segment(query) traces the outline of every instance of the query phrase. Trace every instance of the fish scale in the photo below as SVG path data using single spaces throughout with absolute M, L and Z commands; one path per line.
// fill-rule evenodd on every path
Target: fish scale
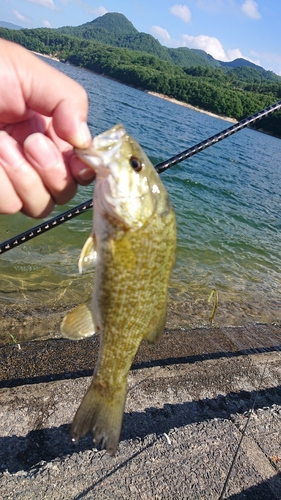
M 154 232 L 154 227 L 157 223 L 157 218 L 135 233 L 125 233 L 125 237 L 130 243 L 131 251 L 121 251 L 116 247 L 116 253 L 119 259 L 119 266 L 116 266 L 116 261 L 111 252 L 107 253 L 109 259 L 104 259 L 102 265 L 103 269 L 97 284 L 97 290 L 99 289 L 98 301 L 103 320 L 103 332 L 102 349 L 106 349 L 105 343 L 108 343 L 108 353 L 103 358 L 105 366 L 100 365 L 99 372 L 103 369 L 105 378 L 110 355 L 116 366 L 116 372 L 129 370 L 139 343 L 153 327 L 153 321 L 157 323 L 158 316 L 166 306 L 167 296 L 167 289 L 165 277 L 166 271 L 173 263 L 173 246 L 168 253 L 166 244 L 161 242 L 161 233 L 168 230 L 173 230 L 174 222 L 174 217 L 172 213 L 162 221 L 162 227 Z M 144 261 L 143 252 L 149 253 L 150 257 Z M 122 342 L 116 342 L 120 337 L 120 332 L 123 332 Z M 130 258 L 137 261 L 131 265 Z M 121 358 L 125 353 L 126 359 Z M 131 352 L 131 358 L 127 355 Z M 130 335 L 126 335 L 129 330 Z

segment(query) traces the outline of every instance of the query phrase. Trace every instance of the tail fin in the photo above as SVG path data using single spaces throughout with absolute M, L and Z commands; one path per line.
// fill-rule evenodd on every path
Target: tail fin
M 127 389 L 126 381 L 122 387 L 118 388 L 113 392 L 113 389 L 106 391 L 100 389 L 94 378 L 83 399 L 77 411 L 72 424 L 70 433 L 73 442 L 78 442 L 81 437 L 85 435 L 93 429 L 94 435 L 94 441 L 96 445 L 102 442 L 102 447 L 106 449 L 109 454 L 114 455 L 117 449 L 120 437 L 124 411 Z

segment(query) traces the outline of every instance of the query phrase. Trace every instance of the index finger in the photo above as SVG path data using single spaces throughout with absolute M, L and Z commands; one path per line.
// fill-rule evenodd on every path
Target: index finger
M 37 57 L 18 45 L 4 41 L 13 47 L 13 57 L 11 57 L 11 62 L 18 77 L 21 87 L 24 100 L 26 104 L 26 111 L 29 109 L 46 116 L 52 117 L 53 121 L 53 126 L 57 135 L 75 147 L 80 148 L 84 148 L 88 146 L 91 140 L 91 136 L 87 125 L 88 103 L 87 93 L 81 85 L 59 71 L 42 61 Z

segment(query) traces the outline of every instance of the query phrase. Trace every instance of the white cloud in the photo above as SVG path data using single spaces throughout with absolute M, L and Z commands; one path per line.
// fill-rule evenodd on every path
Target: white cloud
M 235 48 L 237 49 L 229 49 L 227 52 L 228 57 L 229 61 L 233 61 L 233 60 L 241 58 L 245 58 L 242 54 L 239 48 Z
M 259 52 L 252 50 L 251 53 L 251 57 L 252 55 L 254 59 L 255 57 L 255 62 L 268 70 L 270 70 L 274 72 L 279 75 L 281 75 L 281 55 L 276 53 L 268 52 Z
M 216 59 L 227 62 L 228 58 L 224 50 L 222 45 L 218 39 L 214 37 L 210 37 L 206 35 L 192 36 L 183 33 L 182 37 L 183 43 L 181 44 L 190 48 L 199 49 L 203 50 L 214 57 Z
M 241 58 L 245 59 L 258 65 L 262 65 L 260 61 L 260 55 L 256 53 L 250 53 L 251 57 L 245 56 L 239 48 L 229 49 L 225 50 L 222 44 L 217 38 L 206 35 L 193 36 L 186 34 L 181 34 L 180 38 L 176 39 L 171 37 L 170 33 L 165 29 L 159 26 L 153 25 L 150 32 L 162 43 L 164 42 L 169 47 L 177 48 L 178 47 L 187 47 L 193 49 L 203 50 L 219 61 L 228 62 Z M 279 55 L 280 60 L 281 62 L 281 58 Z
M 44 7 L 48 8 L 52 10 L 56 10 L 58 9 L 56 5 L 55 5 L 53 0 L 27 0 L 28 2 L 40 5 Z
M 101 16 L 107 13 L 108 11 L 105 7 L 101 6 L 96 7 L 98 8 L 94 8 L 92 9 L 94 13 L 98 16 Z
M 222 45 L 217 38 L 205 35 L 193 36 L 186 34 L 182 34 L 180 39 L 173 39 L 167 30 L 159 26 L 153 26 L 151 29 L 151 33 L 162 42 L 165 41 L 169 47 L 186 47 L 195 49 L 199 49 L 203 50 L 217 59 L 224 61 L 230 60 L 228 56 L 224 50 Z M 239 52 L 239 57 L 242 57 L 240 50 Z M 234 49 L 237 51 L 240 49 Z
M 15 17 L 21 21 L 29 23 L 27 22 L 30 22 L 30 19 L 29 19 L 23 15 L 18 12 L 17 10 L 14 10 L 12 11 Z
M 52 27 L 49 21 L 45 20 L 43 20 L 42 23 L 44 27 L 51 28 Z
M 184 22 L 189 23 L 191 22 L 191 12 L 188 6 L 180 4 L 176 4 L 170 8 L 170 12 L 174 15 L 181 18 Z
M 217 38 L 208 36 L 207 35 L 191 36 L 186 34 L 182 34 L 181 40 L 176 41 L 171 39 L 169 45 L 174 47 L 185 46 L 189 48 L 198 49 L 203 50 L 219 61 L 229 62 L 235 59 L 242 58 L 250 61 L 256 64 L 260 64 L 257 59 L 254 60 L 249 57 L 243 55 L 239 48 L 231 49 L 225 51 L 221 43 Z
M 258 9 L 258 4 L 253 0 L 245 0 L 241 8 L 244 13 L 248 16 L 253 19 L 260 19 L 261 17 L 261 15 Z
M 171 39 L 169 32 L 165 29 L 159 26 L 154 25 L 151 29 L 151 33 L 158 38 L 167 42 L 168 40 L 172 40 Z
M 261 65 L 259 59 L 255 58 L 254 59 L 250 57 L 243 55 L 240 49 L 238 48 L 234 49 L 231 49 L 227 50 L 228 61 L 232 61 L 236 59 L 242 58 L 251 62 L 257 65 Z

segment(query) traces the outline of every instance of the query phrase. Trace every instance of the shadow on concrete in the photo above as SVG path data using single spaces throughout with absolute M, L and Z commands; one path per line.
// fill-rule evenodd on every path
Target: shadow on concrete
M 244 490 L 240 493 L 229 496 L 223 496 L 220 500 L 280 500 L 281 498 L 280 483 L 281 485 L 281 474 L 276 472 L 276 476 L 273 477 L 256 485 Z M 81 495 L 79 498 L 83 498 Z
M 281 405 L 281 386 L 258 391 L 241 391 L 237 393 L 230 393 L 225 396 L 221 395 L 212 399 L 205 399 L 179 404 L 167 404 L 162 408 L 149 407 L 143 412 L 125 413 L 124 418 L 121 440 L 143 440 L 147 435 L 152 434 L 160 435 L 168 432 L 172 429 L 198 422 L 206 421 L 214 418 L 229 419 L 233 413 L 243 413 L 251 409 L 255 400 L 255 408 L 269 407 L 273 404 Z M 0 472 L 7 469 L 11 474 L 20 471 L 38 471 L 47 462 L 93 448 L 92 435 L 85 436 L 76 446 L 70 441 L 68 424 L 56 427 L 33 430 L 23 437 L 14 435 L 0 438 Z

